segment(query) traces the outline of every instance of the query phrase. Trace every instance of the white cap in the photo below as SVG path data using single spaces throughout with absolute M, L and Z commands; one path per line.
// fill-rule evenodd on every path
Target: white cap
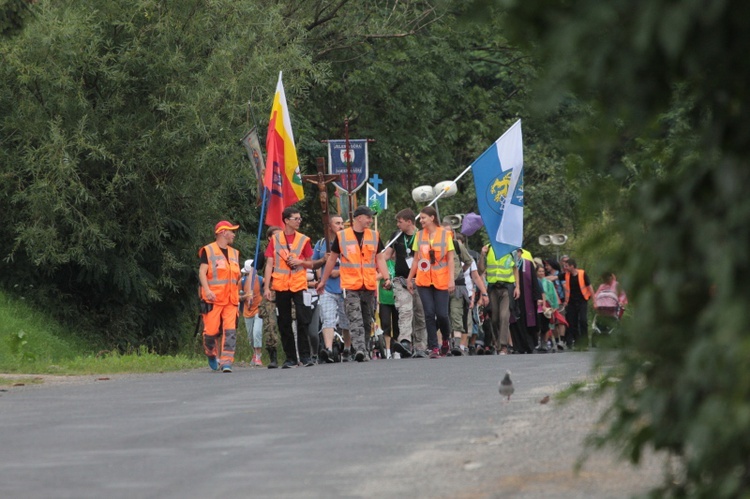
M 249 259 L 245 261 L 244 267 L 241 272 L 247 273 L 251 273 L 253 268 L 253 259 Z

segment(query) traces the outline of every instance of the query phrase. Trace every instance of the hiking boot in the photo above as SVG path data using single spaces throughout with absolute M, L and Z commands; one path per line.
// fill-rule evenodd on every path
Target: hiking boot
M 351 360 L 350 357 L 351 356 L 350 349 L 346 348 L 345 348 L 342 353 L 341 356 L 341 361 L 344 362 L 348 362 Z
M 334 357 L 332 351 L 329 349 L 325 349 L 325 348 L 320 351 L 319 355 L 319 359 L 320 363 L 333 363 L 334 361 Z
M 225 373 L 231 373 L 232 371 L 232 366 L 228 364 L 226 364 L 221 367 L 221 371 Z
M 413 358 L 427 358 L 429 355 L 429 351 L 416 349 L 413 354 Z
M 267 367 L 269 369 L 273 369 L 278 368 L 277 356 L 277 352 L 275 348 L 267 348 L 267 351 L 269 355 L 269 363 Z
M 362 351 L 357 351 L 354 357 L 354 360 L 358 362 L 363 362 L 367 361 L 367 357 L 365 353 Z
M 408 340 L 404 340 L 400 342 L 393 342 L 392 347 L 393 351 L 400 354 L 402 358 L 410 358 L 413 354 L 412 348 L 410 343 Z
M 214 356 L 209 356 L 208 359 L 208 364 L 212 371 L 216 371 L 219 369 L 219 365 L 216 357 Z
M 310 367 L 315 365 L 315 361 L 311 358 L 305 358 L 301 359 L 301 364 L 305 367 Z
M 297 362 L 287 359 L 282 366 L 282 369 L 288 369 L 293 368 L 297 366 Z

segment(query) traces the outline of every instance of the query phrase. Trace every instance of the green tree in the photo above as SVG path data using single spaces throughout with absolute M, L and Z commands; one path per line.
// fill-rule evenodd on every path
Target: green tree
M 18 33 L 22 30 L 27 18 L 31 12 L 30 0 L 0 0 L 0 37 L 9 37 Z
M 374 138 L 370 165 L 386 180 L 392 207 L 411 206 L 411 187 L 455 177 L 530 106 L 527 88 L 536 77 L 536 62 L 506 40 L 504 16 L 495 12 L 489 25 L 462 23 L 463 2 L 392 1 L 372 2 L 336 1 L 181 2 L 148 0 L 109 4 L 90 0 L 78 1 L 38 2 L 24 29 L 0 40 L 0 205 L 4 218 L 0 230 L 0 279 L 5 286 L 32 285 L 36 291 L 27 293 L 87 331 L 119 347 L 144 343 L 164 351 L 177 348 L 195 311 L 196 249 L 211 239 L 211 226 L 221 218 L 238 222 L 243 229 L 236 243 L 245 257 L 253 253 L 259 220 L 251 170 L 238 141 L 257 118 L 262 140 L 278 73 L 282 69 L 303 173 L 312 172 L 315 157 L 326 154 L 320 139 L 343 137 L 343 118 L 350 119 L 351 136 Z M 524 126 L 527 143 L 527 177 L 534 180 L 528 196 L 553 199 L 529 203 L 530 224 L 556 228 L 571 221 L 572 192 L 550 197 L 561 178 L 565 155 L 562 141 L 549 138 L 551 130 L 565 135 L 567 117 L 579 111 L 570 104 Z M 473 208 L 473 186 L 469 174 L 461 186 L 464 195 L 441 203 L 443 213 L 466 212 Z M 300 207 L 307 216 L 304 232 L 319 236 L 318 202 L 310 191 Z M 385 213 L 383 232 L 389 233 L 393 217 Z
M 589 251 L 624 278 L 634 310 L 610 376 L 619 380 L 613 385 L 614 401 L 598 444 L 613 444 L 636 463 L 648 448 L 675 455 L 680 466 L 653 495 L 660 497 L 747 497 L 750 483 L 750 374 L 746 360 L 750 351 L 744 310 L 749 299 L 747 255 L 750 251 L 746 225 L 750 217 L 750 201 L 743 190 L 750 179 L 748 105 L 749 5 L 738 1 L 713 2 L 627 1 L 598 2 L 591 0 L 564 2 L 540 0 L 510 3 L 517 38 L 536 43 L 546 63 L 542 87 L 550 103 L 571 90 L 591 102 L 593 112 L 582 128 L 588 135 L 579 148 L 591 182 L 586 210 L 598 216 L 604 209 L 611 218 L 605 229 L 623 244 L 611 245 L 613 238 L 603 239 L 608 252 L 595 253 L 601 246 L 592 242 Z
M 240 222 L 245 228 L 257 222 L 257 214 L 246 196 L 253 181 L 236 145 L 244 127 L 246 92 L 262 88 L 269 102 L 278 67 L 290 70 L 285 83 L 292 96 L 300 82 L 326 72 L 324 65 L 315 64 L 294 40 L 305 37 L 305 27 L 284 19 L 280 8 L 248 2 L 174 3 L 143 0 L 135 3 L 50 2 L 39 5 L 37 16 L 21 34 L 0 44 L 0 111 L 2 131 L 0 200 L 2 213 L 3 281 L 50 286 L 48 302 L 88 330 L 99 331 L 108 341 L 123 345 L 147 341 L 161 348 L 175 347 L 184 310 L 194 301 L 196 247 L 210 240 L 212 223 L 225 217 Z M 240 241 L 240 247 L 246 255 L 253 241 Z
M 393 216 L 397 210 L 408 206 L 419 209 L 411 198 L 411 189 L 417 186 L 455 178 L 514 122 L 527 114 L 529 85 L 536 77 L 535 61 L 506 39 L 506 20 L 501 12 L 493 12 L 486 24 L 464 22 L 465 9 L 461 3 L 455 2 L 439 12 L 439 20 L 422 29 L 419 36 L 380 38 L 332 53 L 329 57 L 333 78 L 329 85 L 312 88 L 307 114 L 317 129 L 326 131 L 329 137 L 343 137 L 343 119 L 349 118 L 351 136 L 376 138 L 370 149 L 371 171 L 379 173 L 389 191 L 389 210 L 380 218 L 387 235 L 394 227 Z M 558 189 L 564 178 L 565 155 L 562 141 L 551 138 L 549 132 L 565 137 L 569 117 L 577 108 L 569 103 L 543 118 L 525 123 L 526 174 L 531 186 L 527 224 L 548 232 L 569 228 L 572 221 L 574 192 Z M 476 209 L 472 176 L 468 173 L 459 184 L 460 196 L 439 202 L 441 214 L 464 213 Z

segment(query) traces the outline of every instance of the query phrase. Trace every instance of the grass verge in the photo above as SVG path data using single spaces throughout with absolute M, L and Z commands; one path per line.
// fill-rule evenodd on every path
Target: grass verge
M 142 373 L 172 371 L 202 367 L 206 359 L 191 353 L 171 356 L 156 355 L 143 347 L 127 354 L 121 354 L 117 352 L 102 351 L 99 345 L 92 345 L 82 339 L 74 332 L 53 320 L 49 314 L 26 303 L 22 296 L 14 296 L 5 291 L 0 291 L 0 373 L 47 374 L 70 375 L 124 373 Z

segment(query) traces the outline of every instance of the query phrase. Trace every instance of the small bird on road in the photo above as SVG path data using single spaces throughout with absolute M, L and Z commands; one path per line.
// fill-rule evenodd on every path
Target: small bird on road
M 510 396 L 515 392 L 514 387 L 511 379 L 510 378 L 511 371 L 507 370 L 506 369 L 506 373 L 503 379 L 500 381 L 498 390 L 501 396 L 506 397 L 509 402 Z
M 550 397 L 549 395 L 545 395 L 539 402 L 541 404 L 546 404 L 550 401 Z

